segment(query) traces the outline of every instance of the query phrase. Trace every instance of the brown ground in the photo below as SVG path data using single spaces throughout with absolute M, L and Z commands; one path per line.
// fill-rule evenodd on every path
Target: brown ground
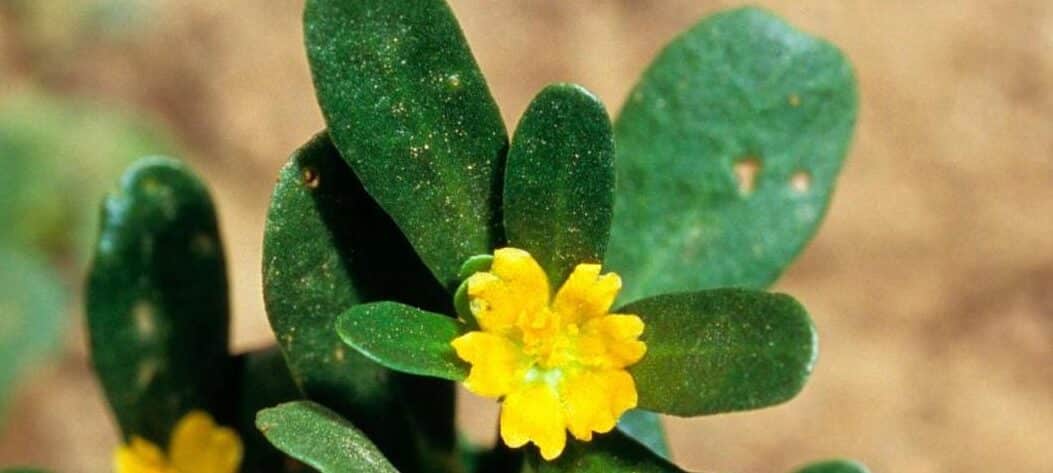
M 1053 239 L 1053 3 L 1043 0 L 965 0 L 954 2 L 831 0 L 759 1 L 803 28 L 833 40 L 854 60 L 861 83 L 862 107 L 856 141 L 828 220 L 814 243 L 777 287 L 796 295 L 811 309 L 822 336 L 822 356 L 812 381 L 797 400 L 759 412 L 669 421 L 676 458 L 688 468 L 730 472 L 780 472 L 809 459 L 843 455 L 858 458 L 880 472 L 1052 472 L 1053 460 Z M 125 101 L 151 110 L 187 144 L 186 155 L 213 185 L 225 226 L 234 290 L 236 346 L 247 348 L 271 343 L 260 296 L 259 260 L 263 219 L 273 177 L 288 153 L 323 125 L 313 99 L 300 38 L 300 1 L 160 0 L 149 29 L 135 43 L 86 47 L 61 67 L 46 67 L 37 79 L 54 87 Z M 515 122 L 534 92 L 553 80 L 586 84 L 616 110 L 634 80 L 662 44 L 704 14 L 739 2 L 691 0 L 457 1 L 452 2 L 510 125 Z M 21 392 L 9 422 L 0 433 L 0 464 L 33 463 L 65 472 L 104 472 L 116 437 L 86 363 L 81 334 L 71 334 L 65 358 L 37 372 Z M 0 42 L 0 63 L 24 78 L 29 59 L 10 43 Z M 463 419 L 478 439 L 489 438 L 492 407 Z

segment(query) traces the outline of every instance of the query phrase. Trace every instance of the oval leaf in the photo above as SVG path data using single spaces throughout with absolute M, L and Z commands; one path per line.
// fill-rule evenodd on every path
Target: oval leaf
M 362 429 L 400 468 L 411 471 L 417 468 L 411 440 L 417 431 L 406 410 L 424 410 L 416 421 L 436 436 L 431 441 L 452 451 L 455 438 L 453 425 L 454 391 L 449 383 L 397 375 L 348 348 L 334 330 L 337 316 L 352 305 L 379 300 L 396 300 L 437 311 L 449 311 L 450 297 L 430 274 L 396 226 L 364 190 L 360 182 L 344 162 L 324 132 L 295 153 L 280 174 L 271 203 L 264 234 L 264 296 L 269 319 L 294 378 L 308 398 L 327 405 Z
M 504 209 L 505 229 L 510 246 L 524 249 L 530 252 L 548 274 L 550 281 L 563 281 L 576 265 L 583 262 L 602 263 L 610 230 L 614 181 L 614 142 L 611 124 L 603 104 L 594 96 L 580 86 L 569 84 L 547 86 L 530 104 L 518 126 L 509 153 L 505 176 Z
M 499 206 L 502 162 L 507 145 L 507 135 L 498 110 L 452 12 L 443 0 L 388 0 L 384 1 L 308 0 L 304 14 L 307 51 L 318 99 L 335 143 L 373 197 L 391 215 L 438 280 L 451 292 L 457 285 L 456 273 L 462 262 L 472 255 L 488 253 L 499 239 Z
M 744 8 L 709 17 L 671 43 L 644 73 L 621 112 L 615 127 L 618 148 L 616 201 L 607 264 L 634 285 L 621 295 L 626 302 L 650 295 L 724 287 L 765 288 L 775 280 L 811 238 L 825 212 L 852 135 L 857 109 L 857 90 L 850 64 L 833 45 L 800 32 L 771 14 L 755 8 Z
M 324 473 L 370 472 L 381 473 L 399 473 L 366 436 L 343 418 L 321 405 L 307 401 L 296 401 L 260 411 L 256 419 L 256 426 L 274 446 L 294 458 Z
M 643 300 L 619 309 L 620 313 L 638 314 L 645 322 L 645 330 L 641 338 L 647 345 L 647 353 L 641 361 L 628 369 L 636 381 L 640 408 L 680 416 L 694 416 L 761 408 L 789 400 L 802 389 L 813 367 L 817 351 L 817 340 L 813 325 L 805 309 L 789 296 L 742 289 L 719 289 L 707 291 L 659 296 Z
M 138 435 L 161 445 L 167 444 L 169 432 L 177 421 L 191 409 L 204 409 L 225 424 L 223 402 L 231 373 L 227 347 L 229 324 L 226 266 L 212 201 L 203 184 L 182 163 L 166 158 L 147 158 L 133 165 L 123 177 L 117 190 L 111 193 L 104 202 L 101 229 L 87 283 L 86 305 L 92 360 L 113 412 L 125 436 Z
M 551 462 L 544 461 L 536 453 L 530 457 L 536 473 L 558 473 L 563 472 L 586 473 L 612 473 L 621 472 L 644 473 L 684 473 L 684 471 L 618 430 L 599 435 L 589 442 L 570 441 L 559 458 Z
M 336 328 L 343 341 L 374 361 L 390 369 L 411 374 L 460 381 L 467 377 L 470 366 L 459 359 L 451 344 L 454 339 L 467 331 L 466 324 L 443 315 L 427 312 L 405 305 L 392 302 L 381 302 L 353 307 L 339 317 Z
M 798 473 L 869 473 L 869 470 L 863 465 L 855 461 L 843 460 L 830 460 L 811 464 L 795 471 Z

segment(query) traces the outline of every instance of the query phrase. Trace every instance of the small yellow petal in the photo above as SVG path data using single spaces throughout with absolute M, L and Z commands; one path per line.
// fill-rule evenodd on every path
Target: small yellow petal
M 240 465 L 243 453 L 243 447 L 237 434 L 231 429 L 216 425 L 211 417 L 203 411 L 193 411 L 183 417 L 173 430 L 169 451 L 172 465 L 177 471 L 200 473 L 235 473 Z
M 605 315 L 610 308 L 621 288 L 621 279 L 616 273 L 610 273 L 600 276 L 601 266 L 596 264 L 578 264 L 555 296 L 552 306 L 555 311 L 561 314 L 565 323 L 581 323 L 587 320 Z
M 584 359 L 591 365 L 608 368 L 622 368 L 633 364 L 640 360 L 646 352 L 646 345 L 637 339 L 642 333 L 644 329 L 644 323 L 638 316 L 625 314 L 612 314 L 588 321 L 583 328 L 583 340 L 581 344 Z
M 119 446 L 115 453 L 114 460 L 115 472 L 120 473 L 165 473 L 166 469 L 164 456 L 160 448 L 151 442 L 139 437 L 133 437 L 130 443 Z
M 483 330 L 491 332 L 498 332 L 511 328 L 525 317 L 531 317 L 547 306 L 549 299 L 549 285 L 546 274 L 528 252 L 514 248 L 504 248 L 495 251 L 490 271 L 478 273 L 468 278 L 468 293 L 471 309 Z
M 564 417 L 556 389 L 544 383 L 533 383 L 508 395 L 503 403 L 500 422 L 501 437 L 507 445 L 516 449 L 529 441 L 538 446 L 543 458 L 550 460 L 560 456 L 566 444 L 566 434 Z
M 451 342 L 458 356 L 472 365 L 468 378 L 463 382 L 466 388 L 477 395 L 496 398 L 505 395 L 513 389 L 515 381 L 519 378 L 525 361 L 519 348 L 507 338 L 483 332 L 473 331 L 459 337 Z
M 604 371 L 585 371 L 565 379 L 560 391 L 560 396 L 563 401 L 568 430 L 577 438 L 586 441 L 591 440 L 593 432 L 606 433 L 614 428 L 620 416 L 627 410 L 636 406 L 637 396 L 634 383 L 631 376 L 623 370 L 608 370 Z

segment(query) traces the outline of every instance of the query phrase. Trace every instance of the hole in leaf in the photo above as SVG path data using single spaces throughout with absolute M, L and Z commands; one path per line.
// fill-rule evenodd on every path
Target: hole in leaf
M 319 186 L 320 182 L 320 177 L 316 169 L 309 167 L 303 168 L 303 174 L 302 178 L 304 183 L 307 187 L 311 189 L 315 189 Z
M 761 162 L 755 157 L 747 157 L 737 162 L 734 166 L 734 171 L 738 184 L 740 194 L 745 195 L 750 194 L 754 190 L 757 176 L 761 168 Z
M 794 173 L 790 181 L 791 188 L 798 193 L 805 193 L 810 189 L 811 183 L 811 175 L 805 171 L 799 171 Z

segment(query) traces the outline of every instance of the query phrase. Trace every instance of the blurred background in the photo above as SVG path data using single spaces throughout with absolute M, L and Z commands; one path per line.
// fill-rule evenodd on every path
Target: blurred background
M 811 311 L 821 335 L 821 358 L 811 382 L 793 402 L 761 411 L 692 419 L 666 419 L 676 460 L 686 468 L 725 472 L 780 472 L 812 459 L 842 455 L 863 460 L 876 472 L 1051 472 L 1053 428 L 1053 2 L 1042 0 L 962 0 L 955 2 L 833 0 L 755 1 L 842 48 L 855 64 L 861 86 L 861 111 L 855 141 L 828 217 L 817 238 L 776 287 L 797 296 Z M 187 160 L 211 186 L 220 210 L 233 290 L 234 346 L 243 350 L 273 343 L 262 304 L 260 267 L 262 231 L 272 183 L 289 153 L 324 126 L 314 99 L 301 38 L 301 1 L 195 0 L 0 0 L 0 429 L 0 465 L 33 464 L 64 472 L 107 472 L 117 435 L 88 363 L 79 294 L 99 200 L 129 161 L 144 154 L 171 154 Z M 551 81 L 577 81 L 597 93 L 615 114 L 633 83 L 662 45 L 704 15 L 741 2 L 694 0 L 450 0 L 511 130 L 535 92 Z M 495 407 L 462 394 L 461 421 L 475 441 L 492 441 Z

